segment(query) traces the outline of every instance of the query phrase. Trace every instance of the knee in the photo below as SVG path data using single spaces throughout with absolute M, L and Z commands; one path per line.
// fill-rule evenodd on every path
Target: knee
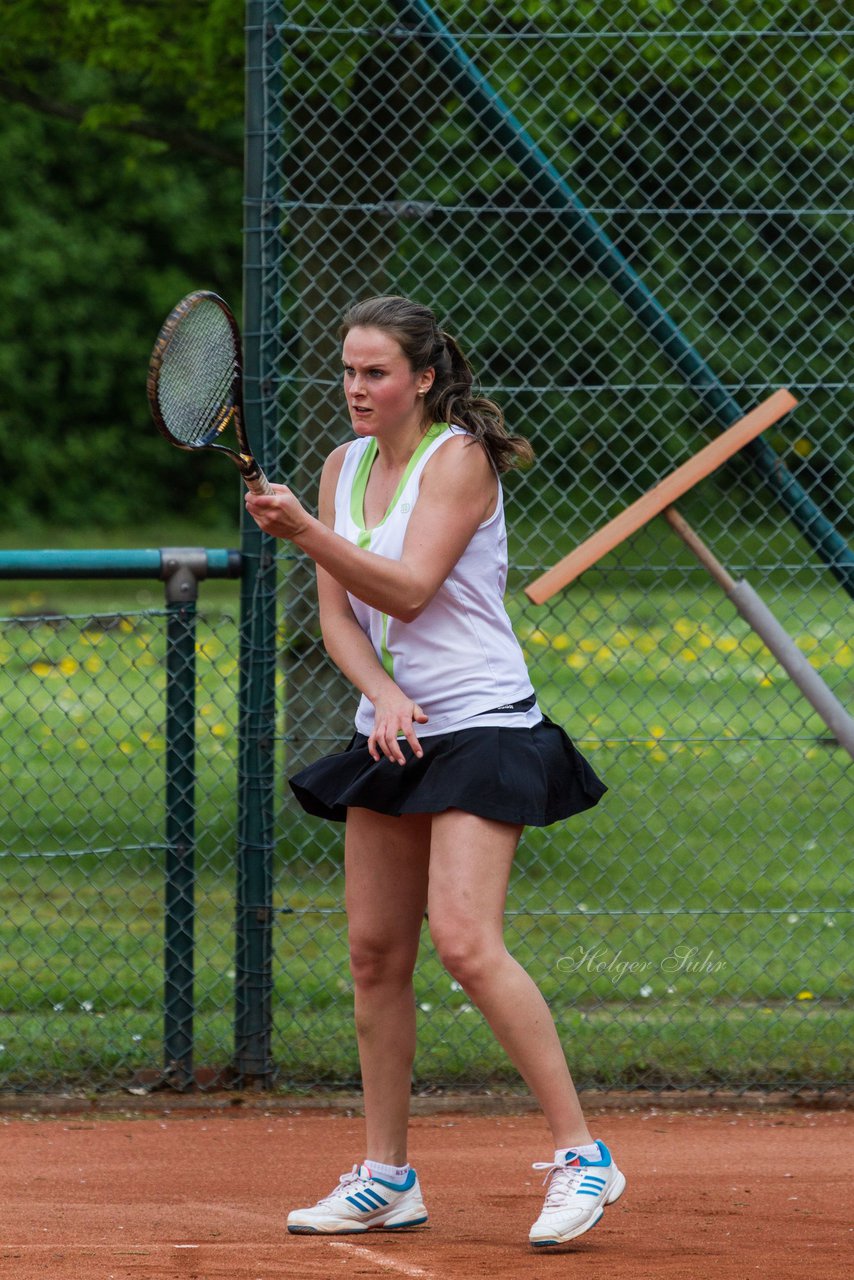
M 475 928 L 469 929 L 463 927 L 453 928 L 436 925 L 431 927 L 431 936 L 438 956 L 445 970 L 468 992 L 475 991 L 496 964 L 495 946 Z
M 386 943 L 375 938 L 350 938 L 350 969 L 354 984 L 358 989 L 365 990 L 381 986 L 402 985 L 411 980 L 415 958 L 409 949 L 393 943 Z

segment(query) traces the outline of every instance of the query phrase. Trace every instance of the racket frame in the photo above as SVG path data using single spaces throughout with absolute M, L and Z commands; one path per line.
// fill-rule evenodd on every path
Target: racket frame
M 252 492 L 266 494 L 274 492 L 263 471 L 251 453 L 245 430 L 243 414 L 243 376 L 241 335 L 236 319 L 226 301 L 212 290 L 196 290 L 185 296 L 171 311 L 162 325 L 150 357 L 146 387 L 151 414 L 156 428 L 174 446 L 191 453 L 202 448 L 225 453 L 238 468 L 246 485 Z M 230 389 L 231 405 L 224 405 L 214 424 L 200 440 L 192 442 L 182 441 L 170 431 L 161 411 L 158 390 L 160 371 L 172 340 L 182 320 L 201 302 L 211 302 L 220 308 L 230 327 L 235 352 L 234 373 Z M 238 451 L 216 441 L 232 421 L 238 445 Z

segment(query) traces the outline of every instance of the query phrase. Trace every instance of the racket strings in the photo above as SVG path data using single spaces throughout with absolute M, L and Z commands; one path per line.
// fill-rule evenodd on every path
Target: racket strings
M 234 404 L 234 386 L 239 366 L 233 331 L 222 309 L 214 302 L 202 300 L 179 319 L 163 351 L 158 378 L 157 395 L 163 421 L 174 438 L 184 444 L 196 445 L 214 438 L 227 426 Z

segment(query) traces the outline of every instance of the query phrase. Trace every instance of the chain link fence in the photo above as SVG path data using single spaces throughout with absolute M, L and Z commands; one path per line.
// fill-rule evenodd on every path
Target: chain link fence
M 852 704 L 852 442 L 846 359 L 851 336 L 844 296 L 850 256 L 845 97 L 850 85 L 850 14 L 841 3 L 586 4 L 304 2 L 262 5 L 267 133 L 263 187 L 262 378 L 279 392 L 266 405 L 267 448 L 300 495 L 312 502 L 323 457 L 349 435 L 339 383 L 338 319 L 352 299 L 395 291 L 429 303 L 470 354 L 484 388 L 536 447 L 535 468 L 507 481 L 511 571 L 507 601 L 544 710 L 567 727 L 611 789 L 591 815 L 523 838 L 512 883 L 507 944 L 544 987 L 577 1077 L 585 1087 L 827 1088 L 851 1079 L 845 1048 L 852 804 L 850 759 L 716 583 L 659 517 L 541 608 L 527 601 L 522 587 L 777 388 L 790 387 L 800 407 L 679 501 L 679 509 L 732 574 L 746 577 L 842 703 Z M 276 971 L 291 978 L 275 1007 L 274 1059 L 287 1078 L 309 1082 L 358 1080 L 341 890 L 341 830 L 305 819 L 282 791 L 277 885 L 292 913 L 282 917 Z M 349 737 L 353 702 L 319 647 L 310 567 L 281 550 L 285 758 L 291 769 Z M 416 983 L 420 1013 L 417 1086 L 519 1084 L 478 1014 L 435 962 L 426 930 Z M 833 527 L 817 537 L 818 513 Z
M 349 301 L 371 293 L 400 292 L 430 303 L 471 356 L 484 388 L 536 447 L 535 467 L 506 481 L 511 569 L 506 600 L 544 710 L 565 726 L 611 789 L 596 810 L 557 827 L 525 833 L 511 887 L 507 945 L 544 988 L 580 1087 L 827 1090 L 850 1087 L 850 852 L 854 830 L 851 760 L 722 591 L 662 518 L 651 522 L 542 607 L 525 598 L 524 586 L 779 386 L 791 388 L 800 406 L 684 497 L 678 507 L 733 575 L 747 578 L 841 703 L 852 705 L 852 443 L 847 365 L 851 227 L 846 166 L 851 29 L 842 3 L 398 3 L 250 0 L 246 292 L 247 414 L 260 457 L 311 505 L 324 456 L 349 435 L 340 387 L 337 325 Z M 0 769 L 2 773 L 0 1087 L 147 1086 L 170 1075 L 163 1014 L 168 898 L 187 899 L 168 870 L 166 613 L 148 610 L 97 618 L 8 617 L 0 623 Z M 281 546 L 271 573 L 266 542 L 245 529 L 242 626 L 223 614 L 197 620 L 195 873 L 193 943 L 194 1069 L 198 1078 L 227 1080 L 247 989 L 271 1012 L 270 1061 L 257 1074 L 287 1089 L 358 1082 L 343 904 L 341 828 L 307 819 L 290 799 L 284 774 L 349 737 L 355 701 L 321 651 L 310 565 Z M 416 982 L 420 1020 L 417 1089 L 521 1087 L 476 1010 L 435 961 L 426 932 Z M 244 916 L 266 932 L 246 951 L 233 942 Z M 173 1043 L 188 1030 L 173 1004 Z M 267 690 L 246 713 L 255 676 Z
M 35 612 L 22 592 L 14 615 L 0 619 L 0 775 L 3 799 L 0 805 L 0 1089 L 147 1084 L 174 1071 L 195 1016 L 196 1057 L 228 1065 L 232 1035 L 234 971 L 234 849 L 236 740 L 236 622 L 223 613 L 190 621 L 153 609 L 57 616 Z M 188 779 L 167 770 L 169 702 L 195 729 Z M 183 857 L 175 823 L 185 822 L 188 799 L 199 838 Z M 195 668 L 195 687 L 183 687 L 166 639 L 170 627 L 172 650 Z M 196 948 L 195 998 L 181 987 L 191 972 L 193 940 Z M 180 656 L 180 645 L 188 640 L 190 657 Z

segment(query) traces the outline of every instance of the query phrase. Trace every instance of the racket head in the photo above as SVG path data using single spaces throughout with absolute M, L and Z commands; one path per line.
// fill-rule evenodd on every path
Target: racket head
M 214 292 L 199 289 L 187 295 L 173 309 L 162 326 L 151 355 L 147 381 L 148 400 L 155 426 L 173 445 L 186 450 L 206 448 L 225 452 L 238 467 L 248 488 L 259 494 L 273 493 L 272 487 L 251 453 L 244 428 L 242 410 L 242 365 L 239 326 L 227 303 Z M 230 422 L 234 425 L 239 452 L 216 441 Z
M 154 422 L 161 434 L 178 447 L 189 450 L 213 446 L 230 422 L 234 422 L 240 449 L 244 451 L 245 441 L 242 422 L 242 368 L 239 328 L 227 303 L 214 292 L 199 290 L 189 294 L 171 311 L 160 330 L 150 358 L 147 385 L 148 398 Z

